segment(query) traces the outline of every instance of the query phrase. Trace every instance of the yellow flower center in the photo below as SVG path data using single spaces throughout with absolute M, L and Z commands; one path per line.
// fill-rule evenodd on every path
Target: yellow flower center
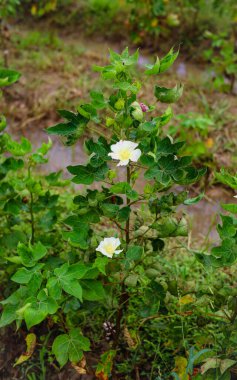
M 114 246 L 111 244 L 109 243 L 105 245 L 104 248 L 107 254 L 112 255 L 114 252 Z
M 128 160 L 130 158 L 131 154 L 130 150 L 126 149 L 124 149 L 119 152 L 119 156 L 121 160 Z

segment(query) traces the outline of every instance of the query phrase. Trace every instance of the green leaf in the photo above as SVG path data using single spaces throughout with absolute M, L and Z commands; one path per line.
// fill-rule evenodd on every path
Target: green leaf
M 215 247 L 211 250 L 211 263 L 214 267 L 229 266 L 233 264 L 236 261 L 237 257 L 237 245 L 234 239 L 228 238 L 227 238 L 222 241 L 221 246 Z
M 204 193 L 202 193 L 197 196 L 193 198 L 186 199 L 184 202 L 185 205 L 190 205 L 198 203 L 199 201 L 203 199 L 204 195 Z
M 217 180 L 226 185 L 230 187 L 235 190 L 237 189 L 237 176 L 233 175 L 232 175 L 225 170 L 226 169 L 221 169 L 222 170 L 218 173 L 215 173 Z
M 179 100 L 179 99 L 182 95 L 183 91 L 183 86 L 181 85 L 176 85 L 174 88 L 170 89 L 163 87 L 155 86 L 155 95 L 158 101 L 162 102 L 163 103 L 173 103 Z
M 89 185 L 93 183 L 95 181 L 99 181 L 103 179 L 104 179 L 105 175 L 109 169 L 106 163 L 105 163 L 98 167 L 94 167 L 90 165 L 84 166 L 83 165 L 71 166 L 67 167 L 68 171 L 75 176 L 72 180 L 74 183 L 81 184 Z
M 16 313 L 17 307 L 16 305 L 7 305 L 4 309 L 1 315 L 0 322 L 0 328 L 1 328 L 12 323 L 17 317 Z
M 106 257 L 97 257 L 94 263 L 93 262 L 93 267 L 98 269 L 102 274 L 106 275 L 106 267 L 109 261 L 110 260 Z
M 0 132 L 1 132 L 7 127 L 7 123 L 6 119 L 4 115 L 0 115 Z
M 132 246 L 130 247 L 129 247 L 126 254 L 126 258 L 129 260 L 133 260 L 136 261 L 141 259 L 143 252 L 143 247 L 139 246 Z
M 67 293 L 72 295 L 82 301 L 82 288 L 78 281 L 75 277 L 76 277 L 75 273 L 73 273 L 73 271 L 70 272 L 68 264 L 65 264 L 60 267 L 55 269 L 54 273 L 58 280 L 58 282 L 63 290 Z
M 34 274 L 38 272 L 39 272 L 40 269 L 43 268 L 44 264 L 37 264 L 37 265 L 29 270 L 25 268 L 20 268 L 11 278 L 11 280 L 18 283 L 23 284 L 29 283 L 29 282 Z
M 171 48 L 171 49 L 166 56 L 161 59 L 160 64 L 159 73 L 162 73 L 167 70 L 172 66 L 174 62 L 177 58 L 179 54 L 179 50 L 176 52 L 174 52 L 174 48 Z
M 153 119 L 154 120 L 156 121 L 157 125 L 159 125 L 159 127 L 161 127 L 169 123 L 169 122 L 172 118 L 173 116 L 173 112 L 171 106 L 168 106 L 168 107 L 164 113 L 160 116 Z
M 137 192 L 134 190 L 132 188 L 129 183 L 125 182 L 120 182 L 113 185 L 111 186 L 110 191 L 111 193 L 116 194 L 125 194 L 129 199 L 133 200 L 137 200 L 139 196 Z
M 71 134 L 77 131 L 77 125 L 74 124 L 70 122 L 67 123 L 59 123 L 51 127 L 47 128 L 47 132 L 49 135 L 53 135 L 66 136 Z
M 58 306 L 56 302 L 53 298 L 48 296 L 46 291 L 42 290 L 38 295 L 36 299 L 36 297 L 31 297 L 27 299 L 27 303 L 29 303 L 29 306 L 25 309 L 24 314 L 24 318 L 28 329 L 32 328 L 31 327 L 40 323 L 46 318 L 48 314 L 55 314 L 58 308 Z
M 46 255 L 47 251 L 46 247 L 45 247 L 40 243 L 42 242 L 37 242 L 33 247 L 30 243 L 27 247 L 25 244 L 19 243 L 17 247 L 17 252 L 21 258 L 22 264 L 28 267 L 31 267 L 35 265 L 37 261 L 44 257 Z
M 236 235 L 237 227 L 237 220 L 231 216 L 221 215 L 220 216 L 222 221 L 222 225 L 218 225 L 217 229 L 222 239 L 227 237 L 233 237 Z
M 0 68 L 0 87 L 4 87 L 10 85 L 14 83 L 20 78 L 21 74 L 18 72 L 14 70 L 4 69 L 5 68 Z
M 237 214 L 237 204 L 221 204 L 221 207 L 225 210 L 234 214 Z
M 160 70 L 160 61 L 158 56 L 156 59 L 156 61 L 153 65 L 151 64 L 146 65 L 147 70 L 145 70 L 145 74 L 150 75 L 154 75 L 159 74 Z
M 10 136 L 6 134 L 4 134 L 4 138 L 6 146 L 6 150 L 10 153 L 15 156 L 23 156 L 31 152 L 32 148 L 30 141 L 23 137 L 21 138 L 21 142 L 19 143 L 13 140 L 12 140 Z
M 183 218 L 180 220 L 175 219 L 177 218 L 171 217 L 165 217 L 152 224 L 152 228 L 156 230 L 157 234 L 157 237 L 162 238 L 170 237 L 183 236 L 187 236 L 188 232 L 188 228 L 187 221 Z
M 139 277 L 139 275 L 137 274 L 132 273 L 127 277 L 125 279 L 125 285 L 129 287 L 136 287 Z
M 81 301 L 82 301 L 82 288 L 78 281 L 75 279 L 70 279 L 72 280 L 66 279 L 64 279 L 60 281 L 62 288 L 65 292 L 72 295 L 77 298 Z
M 117 82 L 114 84 L 114 88 L 121 89 L 119 90 L 126 91 L 131 91 L 131 93 L 136 94 L 138 91 L 139 90 L 137 86 L 128 82 Z
M 78 363 L 82 359 L 83 355 L 83 351 L 90 351 L 90 342 L 88 338 L 84 337 L 81 333 L 79 329 L 73 329 L 67 334 L 63 334 L 58 336 L 54 341 L 52 347 L 52 351 L 54 354 L 61 367 L 65 365 L 69 359 L 71 362 Z
M 101 300 L 105 298 L 105 292 L 102 284 L 100 281 L 92 280 L 84 280 L 80 283 L 82 284 L 83 292 L 83 299 L 90 301 L 97 301 Z

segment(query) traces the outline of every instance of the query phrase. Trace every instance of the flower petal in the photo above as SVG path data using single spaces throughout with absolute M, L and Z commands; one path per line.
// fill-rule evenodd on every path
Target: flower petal
M 116 255 L 121 253 L 123 250 L 117 250 L 113 253 L 115 254 L 116 254 Z
M 139 149 L 135 149 L 131 154 L 131 161 L 136 162 L 137 162 L 141 155 L 141 150 Z
M 124 161 L 120 161 L 117 165 L 118 166 L 127 166 L 129 162 L 129 160 L 122 160 Z

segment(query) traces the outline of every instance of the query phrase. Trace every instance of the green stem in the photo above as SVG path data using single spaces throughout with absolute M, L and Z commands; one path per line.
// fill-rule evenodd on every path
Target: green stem
M 33 195 L 31 191 L 30 193 L 30 210 L 31 226 L 31 244 L 34 244 L 35 238 L 35 225 L 33 209 L 34 200 L 33 199 Z
M 119 339 L 121 332 L 121 324 L 124 313 L 129 299 L 129 295 L 127 291 L 126 292 L 125 278 L 124 278 L 121 284 L 121 289 L 119 302 L 115 328 L 116 330 L 115 337 L 113 345 L 113 348 L 116 349 L 118 345 Z M 130 216 L 126 222 L 125 236 L 126 244 L 126 250 L 127 250 L 130 240 Z M 129 183 L 130 185 L 131 177 L 130 168 L 131 167 L 127 166 L 127 183 Z M 126 197 L 126 205 L 129 205 L 130 201 L 128 197 Z
M 126 250 L 128 247 L 130 239 L 130 235 L 129 231 L 130 227 L 130 216 L 126 222 Z M 130 184 L 131 178 L 130 173 L 130 169 L 128 165 L 127 168 L 127 183 Z M 127 196 L 126 198 L 126 204 L 127 206 L 130 204 L 130 200 Z
M 30 240 L 31 244 L 34 244 L 35 240 L 35 224 L 33 208 L 34 203 L 34 199 L 33 194 L 31 190 L 29 190 L 30 196 L 29 210 L 30 214 L 31 232 L 31 238 Z M 28 179 L 32 178 L 31 177 L 31 167 L 29 164 L 28 171 Z

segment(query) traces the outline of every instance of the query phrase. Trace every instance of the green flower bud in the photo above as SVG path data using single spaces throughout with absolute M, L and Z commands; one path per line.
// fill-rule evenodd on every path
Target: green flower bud
M 112 170 L 109 170 L 107 175 L 110 181 L 111 180 L 112 180 L 117 177 L 117 175 L 116 171 Z
M 170 14 L 167 17 L 167 22 L 168 26 L 175 27 L 180 25 L 180 21 L 178 15 L 176 14 L 172 14 L 174 13 Z
M 107 117 L 106 120 L 106 127 L 110 127 L 110 126 L 114 125 L 115 121 L 113 118 L 109 117 Z
M 141 109 L 140 104 L 136 101 L 134 101 L 131 105 L 131 107 L 135 108 L 133 109 L 139 108 L 137 109 Z
M 124 107 L 125 102 L 124 99 L 121 98 L 117 100 L 114 106 L 116 110 L 122 110 Z
M 137 108 L 133 111 L 132 110 L 132 115 L 134 119 L 138 121 L 142 121 L 143 119 L 143 113 L 141 109 Z

